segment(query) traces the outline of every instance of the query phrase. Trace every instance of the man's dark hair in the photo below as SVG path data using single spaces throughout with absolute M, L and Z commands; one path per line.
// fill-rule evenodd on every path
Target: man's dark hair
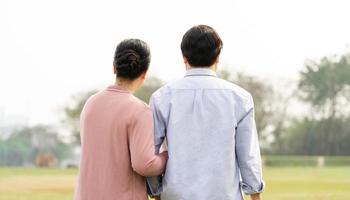
M 113 64 L 117 72 L 117 77 L 124 78 L 129 80 L 133 80 L 139 77 L 143 73 L 147 71 L 150 63 L 150 50 L 148 45 L 144 41 L 137 39 L 126 39 L 118 44 L 115 52 Z
M 181 45 L 182 54 L 187 60 L 189 64 L 193 67 L 208 67 L 214 64 L 216 60 L 219 55 L 223 45 L 222 41 L 218 34 L 212 27 L 205 25 L 199 25 L 193 27 L 187 31 L 183 37 Z

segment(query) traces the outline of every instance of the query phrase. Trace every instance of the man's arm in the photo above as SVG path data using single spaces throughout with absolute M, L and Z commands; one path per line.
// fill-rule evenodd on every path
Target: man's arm
M 166 125 L 164 117 L 161 112 L 159 106 L 156 102 L 154 96 L 152 96 L 150 102 L 150 106 L 153 113 L 154 123 L 154 134 L 155 148 L 155 152 L 158 154 L 163 143 L 165 139 L 166 133 Z M 161 176 L 157 176 L 155 177 L 149 177 L 146 179 L 147 183 L 148 191 L 149 195 L 154 196 L 159 196 L 162 191 L 162 178 Z
M 262 179 L 262 171 L 260 151 L 254 116 L 254 104 L 252 99 L 250 96 L 248 103 L 245 108 L 246 109 L 243 116 L 237 125 L 236 132 L 236 154 L 239 167 L 242 179 L 241 186 L 243 192 L 247 195 L 251 195 L 252 200 L 259 200 L 261 196 L 257 194 L 262 192 L 264 188 L 264 183 Z
M 154 176 L 162 174 L 164 171 L 167 159 L 167 151 L 155 156 L 153 119 L 152 113 L 150 109 L 146 109 L 137 115 L 135 120 L 131 126 L 129 134 L 129 144 L 131 159 L 131 163 L 134 170 L 139 174 L 145 176 Z
M 159 153 L 165 139 L 166 135 L 166 121 L 164 116 L 160 109 L 160 105 L 158 105 L 154 97 L 152 96 L 150 100 L 150 107 L 152 111 L 153 115 L 154 125 L 154 135 L 155 149 L 156 153 Z

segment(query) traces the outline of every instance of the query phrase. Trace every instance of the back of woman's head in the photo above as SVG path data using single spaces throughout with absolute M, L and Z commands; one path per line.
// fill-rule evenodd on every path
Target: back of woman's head
M 150 63 L 150 50 L 148 45 L 144 41 L 137 39 L 126 39 L 118 44 L 115 52 L 114 59 L 113 63 L 116 70 L 117 76 L 118 78 L 122 78 L 130 80 L 133 80 L 137 78 L 142 74 L 147 71 Z

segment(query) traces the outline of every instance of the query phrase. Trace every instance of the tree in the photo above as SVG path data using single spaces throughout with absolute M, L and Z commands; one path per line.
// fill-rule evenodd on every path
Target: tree
M 150 98 L 153 93 L 163 85 L 163 82 L 159 79 L 156 77 L 151 77 L 147 79 L 146 80 L 144 84 L 135 94 L 135 96 L 136 96 L 142 100 L 147 103 L 149 103 Z
M 253 97 L 255 106 L 255 113 L 257 130 L 259 130 L 260 137 L 263 135 L 266 130 L 266 128 L 270 125 L 271 119 L 273 115 L 272 103 L 274 92 L 272 86 L 267 83 L 266 81 L 260 80 L 256 77 L 251 76 L 240 73 L 237 73 L 236 83 L 251 93 Z
M 322 135 L 323 140 L 317 140 L 317 145 L 323 145 L 324 149 L 318 153 L 333 155 L 337 155 L 341 153 L 338 143 L 339 144 L 343 134 L 341 131 L 343 126 L 341 123 L 348 117 L 349 109 L 348 103 L 350 99 L 350 68 L 349 55 L 343 55 L 338 59 L 335 57 L 331 58 L 325 57 L 318 62 L 308 61 L 305 65 L 305 71 L 300 73 L 299 90 L 300 90 L 299 95 L 301 100 L 308 103 L 311 107 L 311 111 L 308 117 L 315 125 L 308 129 L 311 134 L 318 133 L 320 139 Z M 305 138 L 310 136 L 305 135 Z
M 5 166 L 22 166 L 26 164 L 30 164 L 33 165 L 37 155 L 49 153 L 53 155 L 57 158 L 62 160 L 69 155 L 70 151 L 70 146 L 62 142 L 59 138 L 57 133 L 49 126 L 38 125 L 33 127 L 25 127 L 19 130 L 15 130 L 8 139 L 0 141 L 0 152 L 1 164 Z
M 350 68 L 349 55 L 344 55 L 338 60 L 325 57 L 319 62 L 308 61 L 305 65 L 305 71 L 300 73 L 299 90 L 300 88 L 300 98 L 304 101 L 310 103 L 314 110 L 313 110 L 318 116 L 318 118 L 324 118 L 329 119 L 337 116 L 347 114 L 342 112 L 350 98 Z
M 325 126 L 323 126 L 328 124 L 327 119 L 310 119 L 309 117 L 305 117 L 301 119 L 295 119 L 293 123 L 288 127 L 287 136 L 282 142 L 280 151 L 282 154 L 305 155 L 350 155 L 350 148 L 348 143 L 350 140 L 350 118 L 345 119 L 339 118 L 334 119 L 333 124 L 334 129 L 336 129 L 338 138 L 336 142 L 337 148 L 337 152 L 329 152 L 329 142 L 328 140 L 329 134 L 326 130 L 324 132 Z
M 261 140 L 262 146 L 265 151 L 269 148 L 269 144 L 268 139 L 269 136 L 274 136 L 275 140 L 279 140 L 280 136 L 284 130 L 285 126 L 285 122 L 287 117 L 286 113 L 286 109 L 288 105 L 288 98 L 281 94 L 267 81 L 254 76 L 249 75 L 241 73 L 232 74 L 230 71 L 224 69 L 218 72 L 219 77 L 236 84 L 240 86 L 245 89 L 251 93 L 254 100 L 255 108 L 255 112 L 256 124 L 260 140 Z

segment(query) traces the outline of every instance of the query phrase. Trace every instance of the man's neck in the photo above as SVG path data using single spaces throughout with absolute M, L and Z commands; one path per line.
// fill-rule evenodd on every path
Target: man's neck
M 217 65 L 215 65 L 217 64 L 213 65 L 209 67 L 193 67 L 189 65 L 186 66 L 186 70 L 188 70 L 202 68 L 211 70 L 215 72 L 217 71 Z

